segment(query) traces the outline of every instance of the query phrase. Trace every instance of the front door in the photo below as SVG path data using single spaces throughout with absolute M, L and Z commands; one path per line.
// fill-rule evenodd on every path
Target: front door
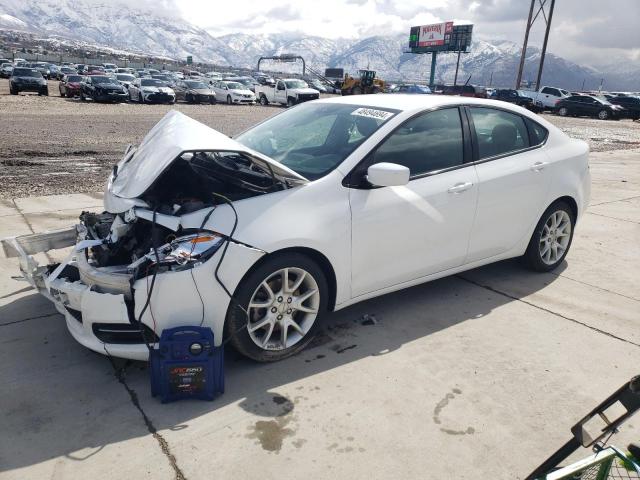
M 478 192 L 475 166 L 465 164 L 465 148 L 459 108 L 447 108 L 422 114 L 409 120 L 395 130 L 354 172 L 355 178 L 366 175 L 366 167 L 376 163 L 385 162 L 403 165 L 410 169 L 411 179 L 406 186 L 373 188 L 369 185 L 350 189 L 350 203 L 352 215 L 352 293 L 355 297 L 462 265 L 466 255 L 470 230 L 473 222 Z

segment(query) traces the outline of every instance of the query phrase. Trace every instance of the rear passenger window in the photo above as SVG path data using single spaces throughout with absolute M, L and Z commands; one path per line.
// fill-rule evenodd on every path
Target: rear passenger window
M 474 126 L 477 139 L 479 159 L 484 159 L 490 157 L 507 154 L 529 147 L 529 139 L 528 132 L 522 117 L 516 114 L 490 108 L 472 108 L 470 110 Z
M 395 163 L 408 167 L 412 176 L 428 173 L 463 164 L 463 139 L 460 115 L 458 108 L 447 108 L 426 113 L 407 121 L 401 126 L 374 151 L 371 164 L 383 162 Z
M 529 118 L 526 118 L 526 122 L 529 132 L 530 142 L 531 146 L 536 146 L 544 143 L 548 135 L 548 130 Z

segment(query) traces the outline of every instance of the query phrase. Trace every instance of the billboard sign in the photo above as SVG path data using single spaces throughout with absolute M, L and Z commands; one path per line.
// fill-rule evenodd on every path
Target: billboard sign
M 418 46 L 423 47 L 440 46 L 448 43 L 448 39 L 453 29 L 453 22 L 444 22 L 446 23 L 441 23 L 421 26 L 420 29 L 418 39 Z M 445 43 L 445 37 L 447 41 Z
M 412 27 L 410 31 L 409 46 L 411 53 L 451 52 L 452 51 L 466 51 L 470 47 L 472 34 L 473 25 L 453 25 L 452 21 L 435 24 Z

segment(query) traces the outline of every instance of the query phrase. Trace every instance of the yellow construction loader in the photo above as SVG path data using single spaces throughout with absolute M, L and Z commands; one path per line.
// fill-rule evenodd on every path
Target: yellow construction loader
M 355 78 L 346 73 L 341 88 L 342 95 L 347 95 L 370 94 L 381 93 L 384 91 L 385 83 L 383 80 L 376 78 L 376 72 L 371 70 L 359 70 L 360 78 Z

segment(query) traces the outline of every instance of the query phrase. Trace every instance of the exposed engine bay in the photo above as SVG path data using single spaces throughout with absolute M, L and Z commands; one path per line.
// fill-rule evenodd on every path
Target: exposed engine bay
M 80 216 L 81 225 L 86 229 L 85 240 L 103 240 L 102 244 L 89 248 L 89 262 L 95 267 L 122 267 L 122 273 L 134 273 L 134 279 L 147 274 L 149 265 L 154 264 L 163 270 L 186 268 L 195 260 L 206 258 L 215 252 L 224 239 L 222 235 L 202 228 L 198 229 L 169 228 L 153 220 L 160 216 L 178 217 L 204 209 L 210 209 L 208 217 L 219 205 L 289 188 L 287 181 L 274 175 L 268 164 L 259 162 L 243 153 L 223 151 L 197 151 L 184 153 L 171 164 L 139 198 L 148 205 L 147 213 L 153 213 L 144 218 L 133 215 L 129 212 L 115 213 L 106 212 L 100 213 L 83 212 Z

